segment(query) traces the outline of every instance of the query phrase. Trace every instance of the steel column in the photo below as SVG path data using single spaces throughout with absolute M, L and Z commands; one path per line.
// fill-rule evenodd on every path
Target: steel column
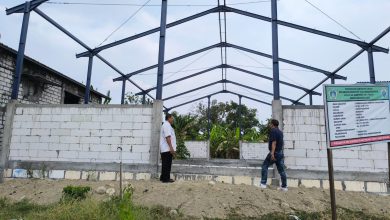
M 162 93 L 163 85 L 162 87 L 163 81 L 164 65 L 165 45 L 166 24 L 167 12 L 167 0 L 162 0 L 161 11 L 160 35 L 159 46 L 158 68 L 157 79 L 157 83 L 156 100 L 162 100 Z
M 211 114 L 210 110 L 211 102 L 211 96 L 206 97 L 208 98 L 208 103 L 207 114 L 207 118 L 208 126 L 207 124 L 208 136 L 208 140 L 210 140 L 211 126 Z
M 125 104 L 125 92 L 126 88 L 125 90 L 126 85 L 126 81 L 127 80 L 123 79 L 122 84 L 122 88 L 121 99 L 121 103 L 122 105 Z
M 312 105 L 313 105 L 312 93 L 309 93 L 309 104 Z
M 237 121 L 238 119 L 239 135 L 239 140 L 241 140 L 242 134 L 241 135 L 242 129 L 241 119 L 242 109 L 242 96 L 239 96 L 239 100 L 238 113 L 238 117 Z
M 94 55 L 90 54 L 88 64 L 88 70 L 87 74 L 86 87 L 84 99 L 84 104 L 88 104 L 89 103 L 90 95 L 91 82 L 91 78 L 93 62 L 93 56 Z
M 374 60 L 373 55 L 373 51 L 372 47 L 369 47 L 367 51 L 368 55 L 369 72 L 370 76 L 370 82 L 371 84 L 375 84 L 376 80 L 375 79 Z
M 142 94 L 142 104 L 145 105 L 146 103 L 146 95 L 144 94 Z
M 271 10 L 272 20 L 271 18 L 272 24 L 272 50 L 273 70 L 273 80 L 274 100 L 280 100 L 280 96 L 279 77 L 279 64 L 278 43 L 278 38 L 277 9 L 277 0 L 272 0 L 271 3 Z
M 23 21 L 22 25 L 21 30 L 19 45 L 16 61 L 16 65 L 15 72 L 12 89 L 11 99 L 13 100 L 17 100 L 18 98 L 19 89 L 22 75 L 23 68 L 24 56 L 26 42 L 28 30 L 30 13 L 30 2 L 26 2 L 24 5 L 24 10 Z
M 333 76 L 331 79 L 331 84 L 335 84 L 335 78 Z

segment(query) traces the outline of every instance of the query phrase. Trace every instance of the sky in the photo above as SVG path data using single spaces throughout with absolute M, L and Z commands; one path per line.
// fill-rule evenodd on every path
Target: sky
M 390 25 L 390 0 L 310 0 L 309 2 L 322 10 L 324 14 L 304 0 L 278 0 L 278 19 L 351 38 L 369 42 Z M 42 5 L 38 8 L 52 18 L 93 49 L 100 44 L 131 15 L 135 13 L 148 0 L 53 0 Z M 84 49 L 33 11 L 30 18 L 26 49 L 27 55 L 83 83 L 86 81 L 88 58 L 76 58 L 75 54 L 86 51 Z M 329 71 L 333 71 L 361 48 L 356 45 L 284 27 L 279 25 L 279 53 L 280 57 Z M 215 44 L 220 42 L 219 33 L 218 14 L 214 13 L 166 30 L 166 60 Z M 99 53 L 125 74 L 158 63 L 159 32 L 103 51 Z M 271 23 L 227 12 L 227 42 L 272 55 Z M 158 27 L 160 23 L 161 0 L 150 0 L 146 6 L 103 43 L 102 45 Z M 221 64 L 220 49 L 214 49 L 165 66 L 164 82 L 168 82 L 210 67 Z M 5 9 L 23 3 L 25 0 L 0 0 L 0 42 L 17 50 L 22 20 L 22 14 L 6 15 Z M 97 59 L 94 59 L 92 78 L 92 85 L 100 92 L 105 93 L 110 90 L 113 104 L 119 103 L 122 83 L 112 81 L 120 75 Z M 253 72 L 272 77 L 272 60 L 228 47 L 227 52 L 227 63 Z M 167 20 L 171 22 L 211 8 L 217 4 L 218 0 L 169 0 Z M 326 77 L 321 73 L 310 71 L 280 62 L 280 79 L 307 88 L 311 88 Z M 210 83 L 221 80 L 221 69 L 215 70 L 164 88 L 162 93 L 164 98 Z M 337 74 L 348 77 L 347 81 L 337 80 L 336 84 L 350 84 L 369 80 L 367 53 L 364 53 Z M 226 74 L 227 79 L 272 93 L 272 81 L 267 80 L 229 69 Z M 270 1 L 240 0 L 225 0 L 232 7 L 270 17 L 271 13 Z M 376 80 L 381 81 L 390 80 L 390 54 L 374 53 Z M 222 90 L 222 83 L 210 87 L 165 101 L 164 106 L 169 107 Z M 144 89 L 156 86 L 157 68 L 130 78 Z M 228 90 L 271 103 L 272 96 L 230 84 L 226 84 Z M 258 109 L 258 118 L 263 121 L 271 116 L 271 107 L 243 98 L 243 103 L 249 107 Z M 281 85 L 280 90 L 281 95 L 295 100 L 305 93 L 301 90 Z M 136 6 L 117 6 L 53 4 L 53 3 L 71 2 L 136 4 Z M 238 103 L 238 97 L 230 94 L 219 94 L 211 98 L 223 102 L 232 100 Z M 181 113 L 192 112 L 198 102 L 173 109 Z M 390 33 L 375 44 L 387 48 L 390 44 Z M 127 83 L 126 92 L 140 92 L 135 86 Z M 319 105 L 323 103 L 323 96 L 314 96 L 314 104 Z M 308 104 L 309 98 L 307 96 L 300 101 Z M 287 105 L 292 103 L 283 99 L 283 104 Z M 322 85 L 315 90 L 322 93 Z M 156 91 L 152 90 L 151 94 L 154 98 Z M 335 21 L 347 28 L 347 31 L 339 25 Z M 200 101 L 207 104 L 207 98 Z

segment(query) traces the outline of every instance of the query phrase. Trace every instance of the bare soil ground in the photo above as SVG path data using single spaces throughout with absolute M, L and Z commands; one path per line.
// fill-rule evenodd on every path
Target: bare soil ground
M 316 212 L 326 211 L 330 209 L 330 199 L 328 190 L 317 189 L 313 188 L 290 188 L 288 192 L 279 192 L 275 188 L 263 189 L 254 186 L 240 185 L 234 185 L 219 183 L 211 184 L 205 181 L 195 182 L 180 181 L 170 184 L 163 184 L 156 180 L 150 181 L 128 181 L 135 189 L 133 199 L 136 205 L 151 207 L 159 205 L 177 210 L 187 216 L 215 218 L 224 218 L 233 212 L 239 215 L 251 217 L 256 217 L 275 212 L 288 213 L 293 213 L 297 211 Z M 77 185 L 90 186 L 95 190 L 91 193 L 91 197 L 101 200 L 109 198 L 108 194 L 100 195 L 94 191 L 100 186 L 104 186 L 108 188 L 115 188 L 118 193 L 119 182 L 113 181 L 105 181 L 97 182 L 78 180 L 51 180 L 29 179 L 9 179 L 0 185 L 0 197 L 7 197 L 14 201 L 18 201 L 24 198 L 28 199 L 39 204 L 51 204 L 59 201 L 61 197 L 63 187 L 70 185 Z M 390 217 L 390 196 L 364 193 L 336 191 L 337 206 L 385 217 Z

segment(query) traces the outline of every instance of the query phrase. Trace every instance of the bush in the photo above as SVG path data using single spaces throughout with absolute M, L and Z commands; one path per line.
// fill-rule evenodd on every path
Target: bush
M 91 191 L 91 187 L 87 186 L 71 186 L 71 185 L 63 188 L 63 199 L 68 200 L 78 200 L 85 199 L 88 192 Z
M 185 145 L 185 142 L 181 139 L 179 139 L 177 143 L 176 155 L 176 159 L 186 159 L 190 157 L 190 153 Z

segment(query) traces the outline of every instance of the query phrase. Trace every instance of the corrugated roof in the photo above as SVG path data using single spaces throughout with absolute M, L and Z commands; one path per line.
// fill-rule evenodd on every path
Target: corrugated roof
M 47 70 L 58 76 L 75 84 L 84 89 L 87 87 L 83 84 L 63 74 L 58 71 L 53 69 L 26 55 L 25 54 L 25 59 Z M 17 51 L 14 49 L 2 43 L 0 43 L 0 48 L 2 48 L 12 53 L 16 56 L 17 55 Z M 111 98 L 95 90 L 91 90 L 91 93 L 93 93 L 101 97 L 106 98 Z

